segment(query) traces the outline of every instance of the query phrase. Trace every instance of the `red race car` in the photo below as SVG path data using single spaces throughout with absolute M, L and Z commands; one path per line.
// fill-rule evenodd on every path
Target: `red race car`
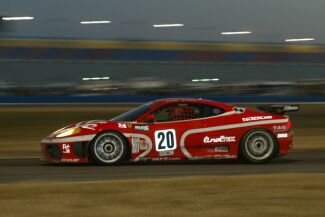
M 126 161 L 160 160 L 207 159 L 236 159 L 240 158 L 253 163 L 264 163 L 275 157 L 287 154 L 293 145 L 293 134 L 291 130 L 291 122 L 287 116 L 283 116 L 285 112 L 299 110 L 297 105 L 280 105 L 261 107 L 259 111 L 247 109 L 202 99 L 163 99 L 147 103 L 122 114 L 110 120 L 101 120 L 85 121 L 65 127 L 53 133 L 41 141 L 42 152 L 46 161 L 56 163 L 68 162 L 83 163 L 94 162 L 98 164 L 110 165 Z

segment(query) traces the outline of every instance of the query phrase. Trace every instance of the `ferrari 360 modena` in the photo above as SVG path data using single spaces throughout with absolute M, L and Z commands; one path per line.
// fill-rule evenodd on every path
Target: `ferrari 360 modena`
M 156 161 L 179 160 L 216 159 L 242 159 L 251 163 L 265 163 L 276 157 L 286 155 L 293 146 L 293 134 L 291 128 L 291 122 L 285 112 L 299 110 L 297 105 L 278 105 L 261 107 L 257 110 L 243 108 L 213 101 L 201 99 L 162 99 L 146 103 L 122 114 L 110 120 L 98 120 L 84 121 L 67 126 L 51 134 L 41 141 L 41 148 L 45 160 L 52 163 L 94 163 L 104 165 L 111 165 L 129 161 Z

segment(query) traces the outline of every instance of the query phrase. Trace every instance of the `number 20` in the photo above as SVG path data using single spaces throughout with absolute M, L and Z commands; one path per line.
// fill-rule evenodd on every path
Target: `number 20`
M 176 149 L 176 134 L 174 129 L 167 129 L 169 130 L 165 130 L 157 131 L 155 133 L 155 138 L 156 150 L 159 151 L 173 150 Z

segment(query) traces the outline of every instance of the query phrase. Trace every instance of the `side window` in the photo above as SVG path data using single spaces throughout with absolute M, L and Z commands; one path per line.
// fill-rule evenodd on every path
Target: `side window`
M 200 117 L 200 113 L 199 104 L 193 103 L 175 103 L 163 107 L 153 112 L 153 114 L 155 117 L 155 121 L 158 122 L 177 121 L 182 120 L 186 120 L 198 118 Z
M 200 115 L 202 118 L 207 117 L 214 116 L 224 113 L 224 110 L 220 108 L 214 106 L 203 104 L 202 103 L 200 111 Z

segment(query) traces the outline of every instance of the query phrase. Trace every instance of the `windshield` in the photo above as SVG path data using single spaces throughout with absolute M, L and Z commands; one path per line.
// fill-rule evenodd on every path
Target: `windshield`
M 111 121 L 122 122 L 129 122 L 133 121 L 151 109 L 147 104 L 145 104 L 131 110 L 124 113 L 112 119 L 111 120 Z

